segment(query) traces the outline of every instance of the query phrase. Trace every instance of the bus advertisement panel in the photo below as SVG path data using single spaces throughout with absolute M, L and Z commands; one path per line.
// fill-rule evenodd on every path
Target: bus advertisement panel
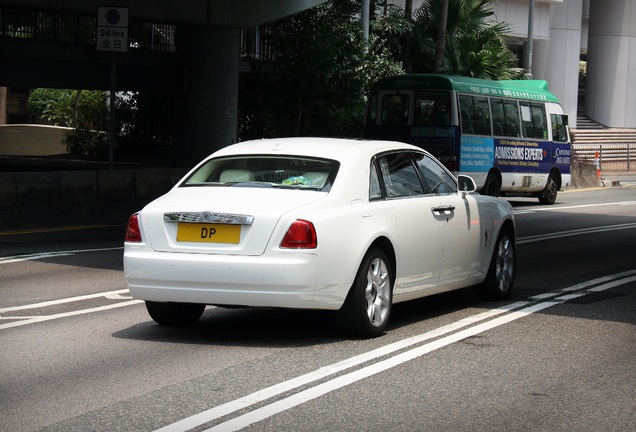
M 535 196 L 544 204 L 555 203 L 558 190 L 568 185 L 570 181 L 571 146 L 566 116 L 556 97 L 548 91 L 547 82 L 538 80 L 497 81 L 429 74 L 408 74 L 384 78 L 377 82 L 370 93 L 364 137 L 372 139 L 385 139 L 409 142 L 427 150 L 444 163 L 453 174 L 462 173 L 473 177 L 482 194 L 497 195 Z
M 505 138 L 499 138 L 472 136 L 461 136 L 460 160 L 459 165 L 461 171 L 487 172 L 494 166 L 502 172 L 510 173 L 517 172 L 524 173 L 549 172 L 552 167 L 558 167 L 563 174 L 570 174 L 571 156 L 571 146 L 567 143 L 557 143 L 546 141 L 528 141 Z

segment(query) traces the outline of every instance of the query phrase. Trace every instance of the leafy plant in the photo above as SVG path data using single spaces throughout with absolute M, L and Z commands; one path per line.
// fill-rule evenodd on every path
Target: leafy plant
M 367 42 L 363 40 L 360 22 L 360 4 L 354 1 L 340 0 L 327 3 L 274 23 L 269 34 L 265 35 L 276 48 L 276 70 L 274 74 L 261 73 L 246 82 L 239 96 L 239 138 L 244 139 L 272 136 L 301 136 L 305 135 L 358 136 L 365 112 L 364 94 L 377 78 L 402 72 L 401 64 L 395 58 L 395 51 L 390 42 L 373 33 Z M 381 17 L 384 21 L 377 20 L 375 28 L 384 33 L 398 36 L 409 24 L 400 21 L 397 15 L 388 14 Z
M 434 64 L 435 44 L 443 0 L 430 0 L 415 11 L 415 26 L 413 34 L 415 50 L 412 60 L 413 69 L 417 72 L 437 72 L 491 79 L 512 79 L 522 77 L 523 71 L 516 67 L 518 60 L 515 54 L 507 47 L 510 25 L 490 19 L 494 16 L 492 6 L 496 0 L 448 0 L 448 4 L 444 58 L 441 68 L 436 70 L 430 66 Z
M 33 114 L 37 116 L 40 122 L 56 126 L 79 127 L 102 130 L 106 127 L 107 121 L 106 93 L 101 91 L 92 91 L 64 89 L 37 88 L 30 92 L 27 105 Z

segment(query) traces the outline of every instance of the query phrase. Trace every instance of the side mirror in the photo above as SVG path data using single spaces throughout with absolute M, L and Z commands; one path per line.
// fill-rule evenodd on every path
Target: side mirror
M 471 177 L 464 175 L 459 175 L 458 178 L 458 190 L 464 194 L 464 195 L 470 193 L 475 192 L 476 190 L 476 185 L 474 181 Z

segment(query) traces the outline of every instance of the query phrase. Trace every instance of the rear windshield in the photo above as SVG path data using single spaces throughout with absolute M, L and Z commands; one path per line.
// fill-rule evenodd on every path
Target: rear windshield
M 328 191 L 335 179 L 340 164 L 333 160 L 314 158 L 302 156 L 241 155 L 210 159 L 202 165 L 181 183 L 179 187 L 208 186 L 218 186 L 289 188 Z

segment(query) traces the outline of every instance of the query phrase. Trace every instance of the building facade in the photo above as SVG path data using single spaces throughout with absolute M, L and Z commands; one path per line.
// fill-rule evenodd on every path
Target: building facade
M 576 127 L 577 110 L 580 104 L 589 118 L 607 127 L 616 128 L 636 128 L 636 90 L 628 84 L 636 75 L 636 0 L 535 0 L 533 14 L 533 38 L 530 71 L 534 79 L 548 80 L 550 91 L 560 99 L 569 118 L 571 127 Z M 518 46 L 518 51 L 524 54 L 527 46 L 530 9 L 530 0 L 500 0 L 494 8 L 496 20 L 508 23 L 511 27 L 512 44 Z M 587 75 L 585 85 L 579 85 L 579 64 L 580 60 L 587 61 Z M 414 10 L 420 7 L 426 0 L 412 0 Z M 405 5 L 405 0 L 396 0 L 396 4 Z M 579 100 L 579 94 L 585 95 L 584 102 Z

